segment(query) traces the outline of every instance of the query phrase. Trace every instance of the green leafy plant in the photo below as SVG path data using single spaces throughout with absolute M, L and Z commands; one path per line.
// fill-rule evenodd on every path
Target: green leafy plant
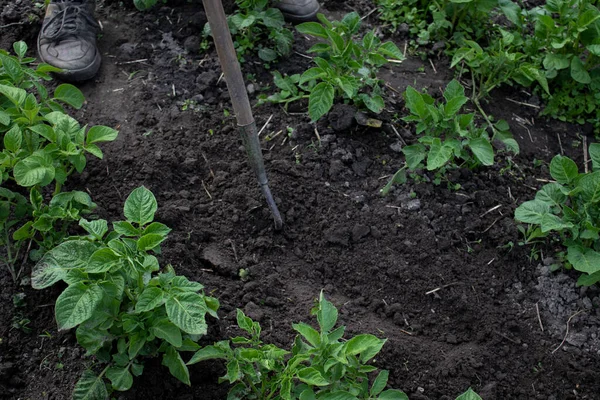
M 220 381 L 227 381 L 234 385 L 231 389 L 228 398 L 261 399 L 295 399 L 306 400 L 329 399 L 376 399 L 405 400 L 409 398 L 401 391 L 392 389 L 384 390 L 388 380 L 388 371 L 381 370 L 370 386 L 367 374 L 374 372 L 378 369 L 368 363 L 379 353 L 386 340 L 367 334 L 361 334 L 346 341 L 342 340 L 345 326 L 335 327 L 337 321 L 338 313 L 334 305 L 327 301 L 321 291 L 318 303 L 310 313 L 318 318 L 319 332 L 306 323 L 293 324 L 293 328 L 299 333 L 290 352 L 269 344 L 265 344 L 260 340 L 261 326 L 249 318 L 239 309 L 237 313 L 238 326 L 250 336 L 233 337 L 230 341 L 223 341 L 199 350 L 187 364 L 192 364 L 209 359 L 224 359 L 227 363 L 227 373 Z
M 482 398 L 474 391 L 470 388 L 468 390 L 456 398 L 456 400 L 482 400 Z
M 235 0 L 238 7 L 235 13 L 227 18 L 229 27 L 240 62 L 244 62 L 247 54 L 257 54 L 260 59 L 267 63 L 271 63 L 279 58 L 287 55 L 291 52 L 293 41 L 293 33 L 285 27 L 284 16 L 278 8 L 268 8 L 269 0 Z M 207 39 L 210 34 L 210 27 L 207 22 L 203 31 L 204 42 L 203 46 L 207 48 Z
M 546 237 L 555 233 L 566 248 L 566 261 L 567 266 L 583 273 L 578 280 L 578 285 L 592 285 L 600 280 L 600 158 L 600 144 L 592 144 L 589 148 L 589 152 L 592 162 L 593 172 L 579 173 L 576 163 L 567 157 L 559 155 L 555 156 L 550 165 L 550 173 L 555 182 L 544 185 L 536 194 L 534 200 L 526 201 L 515 210 L 515 220 L 534 225 L 535 238 Z
M 155 254 L 160 252 L 160 245 L 166 238 L 171 229 L 153 219 L 158 206 L 155 197 L 148 189 L 141 187 L 133 190 L 125 202 L 124 213 L 126 220 L 113 223 L 113 230 L 109 232 L 107 220 L 88 221 L 82 218 L 78 224 L 87 232 L 86 236 L 72 237 L 45 254 L 32 271 L 32 286 L 37 289 L 46 288 L 62 280 L 68 285 L 55 302 L 55 315 L 59 330 L 66 330 L 77 327 L 76 334 L 79 344 L 106 366 L 99 375 L 87 370 L 77 384 L 73 393 L 73 399 L 108 398 L 108 391 L 104 377 L 108 378 L 111 390 L 124 391 L 131 387 L 134 375 L 139 376 L 143 370 L 143 358 L 162 354 L 162 362 L 177 379 L 190 385 L 189 372 L 180 353 L 200 350 L 197 340 L 207 332 L 206 313 L 217 318 L 218 300 L 203 294 L 201 284 L 176 275 L 170 265 L 161 271 Z
M 284 78 L 279 72 L 274 72 L 274 83 L 281 91 L 271 96 L 261 98 L 261 102 L 288 103 L 308 98 L 308 111 L 312 121 L 316 121 L 329 112 L 333 105 L 335 99 L 341 99 L 366 108 L 378 114 L 385 108 L 380 83 L 376 76 L 378 69 L 390 60 L 403 60 L 403 54 L 393 42 L 382 43 L 373 31 L 367 32 L 360 41 L 354 39 L 360 28 L 360 17 L 354 11 L 343 17 L 341 21 L 329 21 L 323 14 L 318 14 L 319 22 L 307 22 L 297 26 L 298 32 L 325 40 L 311 47 L 307 52 L 318 54 L 313 60 L 316 66 L 309 69 L 302 74 Z
M 34 70 L 28 66 L 36 59 L 26 57 L 27 47 L 24 42 L 16 42 L 13 46 L 16 57 L 0 49 L 0 185 L 0 225 L 2 232 L 0 244 L 6 252 L 0 258 L 7 266 L 16 282 L 20 272 L 15 266 L 19 259 L 20 251 L 27 241 L 33 241 L 40 247 L 32 252 L 38 254 L 53 247 L 64 238 L 69 222 L 78 220 L 80 214 L 90 212 L 95 206 L 87 194 L 79 192 L 60 194 L 63 185 L 69 175 L 75 171 L 81 172 L 86 164 L 86 152 L 102 159 L 102 151 L 98 148 L 97 143 L 114 140 L 118 131 L 104 126 L 80 127 L 79 123 L 64 112 L 63 103 L 79 109 L 85 101 L 80 91 L 72 85 L 64 84 L 57 86 L 51 98 L 42 81 L 51 79 L 49 73 L 61 70 L 41 63 Z M 54 183 L 54 193 L 57 197 L 46 204 L 42 195 L 43 188 Z
M 403 147 L 402 151 L 406 159 L 406 168 L 413 170 L 423 167 L 423 161 L 428 171 L 438 171 L 442 176 L 448 168 L 455 167 L 458 161 L 462 165 L 472 168 L 482 165 L 488 166 L 494 164 L 494 149 L 491 143 L 495 140 L 502 142 L 506 148 L 515 153 L 519 151 L 518 145 L 508 131 L 508 126 L 504 120 L 496 121 L 494 134 L 490 136 L 486 129 L 477 127 L 474 121 L 475 113 L 463 114 L 458 113 L 469 100 L 464 93 L 464 88 L 457 80 L 453 80 L 447 86 L 443 94 L 444 101 L 436 103 L 435 99 L 426 93 L 422 93 L 409 86 L 404 95 L 407 107 L 411 114 L 403 119 L 408 122 L 416 123 L 416 133 L 420 136 L 417 143 Z M 394 176 L 395 181 L 401 180 L 402 176 Z

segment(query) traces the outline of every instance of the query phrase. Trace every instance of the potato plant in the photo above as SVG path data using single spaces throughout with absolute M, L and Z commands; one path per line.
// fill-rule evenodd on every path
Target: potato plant
M 515 220 L 533 225 L 535 232 L 530 233 L 538 237 L 547 237 L 554 233 L 566 249 L 566 253 L 563 257 L 567 267 L 571 267 L 582 273 L 578 281 L 578 285 L 592 285 L 600 281 L 600 144 L 592 144 L 589 148 L 589 152 L 592 162 L 592 172 L 580 173 L 575 162 L 567 157 L 559 155 L 555 156 L 550 165 L 550 173 L 555 182 L 544 185 L 535 195 L 535 199 L 524 202 L 515 211 Z
M 324 40 L 310 48 L 307 52 L 317 54 L 313 59 L 315 66 L 307 70 L 303 74 L 284 77 L 278 72 L 274 72 L 274 83 L 281 91 L 273 95 L 261 98 L 261 102 L 268 102 L 288 104 L 301 99 L 308 99 L 308 113 L 313 122 L 318 120 L 330 111 L 336 98 L 366 108 L 375 113 L 380 113 L 385 107 L 379 80 L 376 75 L 380 67 L 387 63 L 389 59 L 402 60 L 404 56 L 393 42 L 382 43 L 373 31 L 367 32 L 360 40 L 354 39 L 360 28 L 360 17 L 356 12 L 348 13 L 341 21 L 329 21 L 323 14 L 318 14 L 319 22 L 307 22 L 297 26 L 297 31 Z
M 125 202 L 123 210 L 126 220 L 113 222 L 113 230 L 109 232 L 107 220 L 80 220 L 79 224 L 88 235 L 71 237 L 44 255 L 32 272 L 32 286 L 36 289 L 43 289 L 62 281 L 68 285 L 56 300 L 55 315 L 59 330 L 76 329 L 77 342 L 106 367 L 98 375 L 87 370 L 74 388 L 73 399 L 105 399 L 112 390 L 125 391 L 132 387 L 133 377 L 142 375 L 144 358 L 162 355 L 162 362 L 177 379 L 190 386 L 189 372 L 180 352 L 198 351 L 201 347 L 196 343 L 207 331 L 206 314 L 217 318 L 218 300 L 203 294 L 201 284 L 177 275 L 170 265 L 161 270 L 155 254 L 160 253 L 160 246 L 171 230 L 163 224 L 154 221 L 157 204 L 155 197 L 148 189 L 141 187 L 133 190 Z M 104 378 L 110 382 L 108 388 Z
M 53 247 L 66 236 L 69 223 L 78 220 L 81 214 L 89 213 L 95 206 L 87 194 L 81 192 L 61 193 L 62 187 L 69 175 L 76 171 L 80 172 L 85 168 L 87 152 L 101 159 L 103 155 L 97 143 L 115 140 L 118 131 L 105 126 L 81 127 L 77 121 L 65 113 L 62 103 L 79 109 L 83 104 L 84 98 L 80 91 L 72 85 L 62 84 L 57 87 L 51 97 L 41 81 L 51 79 L 48 73 L 60 70 L 45 64 L 40 64 L 34 69 L 28 67 L 35 59 L 26 57 L 27 47 L 24 42 L 16 42 L 13 47 L 16 56 L 0 49 L 0 185 L 0 226 L 2 230 L 0 242 L 5 254 L 0 258 L 7 266 L 16 282 L 19 272 L 14 267 L 19 258 L 20 251 L 29 240 L 39 245 L 31 253 L 39 258 L 40 253 Z M 47 203 L 42 195 L 43 187 L 54 185 L 53 198 Z
M 270 344 L 265 344 L 260 340 L 261 326 L 243 314 L 241 310 L 237 310 L 237 321 L 239 328 L 246 332 L 249 337 L 240 336 L 205 347 L 194 354 L 188 365 L 209 359 L 224 359 L 227 364 L 227 374 L 220 379 L 233 384 L 228 398 L 256 399 L 260 400 L 275 399 L 295 399 L 306 400 L 329 399 L 355 400 L 359 399 L 404 400 L 409 399 L 403 392 L 393 389 L 386 389 L 389 371 L 380 371 L 370 385 L 367 374 L 374 372 L 378 369 L 368 363 L 379 353 L 386 341 L 369 334 L 362 334 L 346 340 L 342 340 L 345 329 L 344 325 L 336 327 L 338 312 L 334 305 L 326 299 L 321 291 L 318 303 L 310 313 L 317 317 L 319 331 L 304 323 L 293 324 L 293 329 L 299 333 L 290 352 Z

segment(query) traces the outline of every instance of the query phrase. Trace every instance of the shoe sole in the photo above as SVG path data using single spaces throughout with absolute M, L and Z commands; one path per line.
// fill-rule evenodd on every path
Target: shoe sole
M 62 80 L 72 82 L 80 82 L 85 81 L 91 79 L 96 76 L 98 72 L 101 65 L 101 57 L 99 52 L 97 52 L 94 61 L 90 64 L 84 68 L 75 70 L 64 70 L 61 72 L 55 72 L 54 74 L 62 79 Z M 43 57 L 41 53 L 38 44 L 38 55 L 41 61 L 49 64 Z
M 291 14 L 284 12 L 282 12 L 282 13 L 287 21 L 294 22 L 298 23 L 305 22 L 315 21 L 317 13 L 321 10 L 319 6 L 317 9 L 307 14 L 303 15 Z

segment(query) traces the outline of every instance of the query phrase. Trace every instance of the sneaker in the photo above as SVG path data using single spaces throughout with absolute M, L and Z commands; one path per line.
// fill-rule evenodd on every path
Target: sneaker
M 82 81 L 92 78 L 98 72 L 101 62 L 101 57 L 96 44 L 96 35 L 100 30 L 100 26 L 94 16 L 95 3 L 91 0 L 53 0 L 48 6 L 38 40 L 38 53 L 41 60 L 46 63 L 63 70 L 58 76 L 68 81 Z
M 320 6 L 317 0 L 279 0 L 275 5 L 275 7 L 279 8 L 286 19 L 292 22 L 303 22 L 315 20 L 315 18 L 320 8 Z

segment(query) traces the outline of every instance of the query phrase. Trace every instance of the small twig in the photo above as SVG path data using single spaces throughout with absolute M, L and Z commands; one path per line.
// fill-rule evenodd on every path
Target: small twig
M 396 89 L 390 85 L 390 84 L 386 82 L 384 86 L 389 89 L 393 91 L 398 94 L 401 94 L 401 92 Z
M 400 140 L 403 144 L 405 146 L 407 146 L 407 144 L 400 134 L 399 133 L 394 125 L 389 125 L 393 128 L 392 129 L 396 135 Z
M 501 218 L 499 217 L 500 218 L 496 218 L 492 224 L 487 228 L 483 231 L 480 233 L 485 233 L 493 227 Z
M 576 314 L 571 315 L 567 321 L 566 326 L 566 330 L 565 335 L 562 341 L 559 346 L 552 351 L 551 354 L 553 354 L 561 348 L 565 342 L 568 336 L 569 332 L 570 325 L 570 321 L 576 316 L 587 310 L 580 310 L 575 313 Z
M 366 19 L 367 18 L 379 9 L 375 8 L 373 9 L 361 18 L 361 21 Z
M 513 339 L 512 339 L 505 335 L 497 331 L 494 331 L 494 333 L 513 343 L 518 345 L 519 343 Z
M 584 166 L 584 172 L 587 174 L 589 171 L 588 163 L 589 161 L 588 157 L 587 144 L 587 137 L 585 136 L 583 136 L 583 146 Z
M 505 99 L 507 100 L 516 104 L 517 104 L 521 105 L 526 106 L 537 109 L 540 109 L 540 107 L 535 105 L 518 101 L 508 98 Z
M 544 330 L 544 329 L 540 314 L 539 307 L 538 303 L 535 304 L 537 316 L 540 326 L 542 333 Z
M 511 189 L 510 187 L 506 188 L 508 189 L 508 194 L 510 199 L 511 199 L 514 203 L 515 199 L 512 194 Z
M 310 59 L 311 59 L 312 61 L 313 57 L 303 54 L 297 51 L 294 51 L 294 53 L 300 56 L 305 58 Z
M 204 189 L 210 200 L 214 199 L 212 197 L 212 196 L 208 190 L 206 185 L 203 179 L 201 182 Z
M 257 135 L 259 138 L 262 133 L 273 117 L 273 114 L 271 114 L 269 118 L 267 120 L 263 126 L 259 131 Z
M 437 68 L 436 70 L 435 66 L 432 61 L 430 57 L 429 60 L 429 61 L 432 68 L 435 74 L 437 74 Z
M 218 85 L 224 77 L 224 73 L 221 73 L 221 74 L 218 79 L 217 84 Z
M 408 41 L 405 41 L 403 52 L 404 59 L 405 58 L 406 58 L 407 49 L 408 43 Z
M 321 138 L 316 125 L 315 124 L 314 131 L 314 132 L 318 140 L 320 146 L 321 144 Z
M 556 134 L 558 141 L 561 153 L 561 155 L 564 155 L 564 151 L 560 137 L 560 136 L 557 132 Z
M 402 329 L 399 330 L 399 331 L 410 336 L 414 335 L 413 334 L 413 333 L 406 331 Z
M 556 182 L 555 180 L 551 180 L 543 178 L 536 178 L 536 181 L 546 183 L 552 183 Z
M 116 62 L 115 65 L 125 65 L 137 63 L 142 63 L 148 61 L 147 57 L 146 59 L 141 59 L 129 61 L 121 62 Z
M 432 294 L 442 289 L 455 285 L 462 283 L 463 282 L 454 282 L 436 288 L 429 291 L 425 293 L 427 295 Z
M 229 242 L 232 248 L 233 252 L 236 262 L 237 263 L 239 263 L 239 261 L 235 247 L 233 241 L 230 239 L 228 239 Z
M 173 97 L 176 97 L 176 93 L 175 86 L 176 85 L 172 84 L 172 89 Z
M 498 205 L 497 205 L 488 210 L 479 216 L 479 218 L 481 218 L 486 215 L 501 207 L 501 204 L 500 204 Z

